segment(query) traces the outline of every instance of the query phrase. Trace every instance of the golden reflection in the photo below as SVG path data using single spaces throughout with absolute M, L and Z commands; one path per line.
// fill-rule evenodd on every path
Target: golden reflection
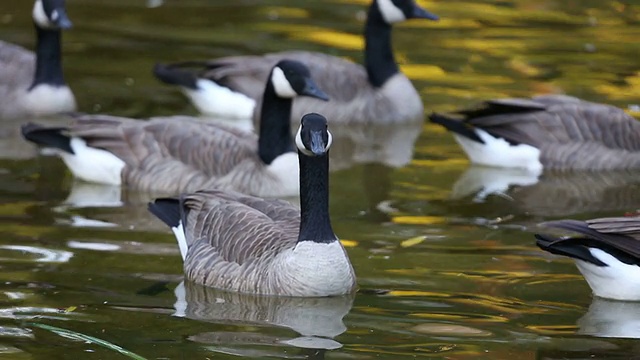
M 364 40 L 362 35 L 339 32 L 329 29 L 313 26 L 298 24 L 274 23 L 263 23 L 255 26 L 256 29 L 271 32 L 278 32 L 285 33 L 292 39 L 307 41 L 316 44 L 323 45 L 346 50 L 362 50 L 364 47 Z
M 525 327 L 537 333 L 545 335 L 571 335 L 575 334 L 578 329 L 576 325 L 530 325 Z
M 417 245 L 425 241 L 427 237 L 423 235 L 422 235 L 420 236 L 419 236 L 408 239 L 401 241 L 400 246 L 404 248 L 405 248 Z
M 626 77 L 624 85 L 617 86 L 609 83 L 601 84 L 597 85 L 595 89 L 599 92 L 606 95 L 611 99 L 617 100 L 640 101 L 640 72 L 636 72 L 634 75 Z
M 431 335 L 450 336 L 484 337 L 494 335 L 489 331 L 460 325 L 452 324 L 428 323 L 425 323 L 414 326 L 411 330 L 415 332 L 427 334 Z
M 358 241 L 353 240 L 341 239 L 340 241 L 343 246 L 346 247 L 355 247 L 358 245 Z
M 392 218 L 392 222 L 397 224 L 412 225 L 423 225 L 438 224 L 445 223 L 446 221 L 445 217 L 433 216 L 397 216 Z
M 23 216 L 27 214 L 27 210 L 35 206 L 42 205 L 42 203 L 31 201 L 24 201 L 17 203 L 8 203 L 0 204 L 0 216 L 5 217 L 12 217 Z
M 273 6 L 267 7 L 262 8 L 262 12 L 270 16 L 277 16 L 277 18 L 302 19 L 307 18 L 310 16 L 308 11 L 304 9 L 300 8 L 286 7 Z

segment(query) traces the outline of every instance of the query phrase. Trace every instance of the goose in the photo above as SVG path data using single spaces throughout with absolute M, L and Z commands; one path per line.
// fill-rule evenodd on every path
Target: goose
M 6 119 L 49 115 L 74 111 L 76 107 L 76 102 L 73 94 L 65 82 L 63 77 L 61 53 L 61 30 L 70 29 L 72 24 L 67 15 L 65 7 L 65 0 L 35 0 L 32 14 L 36 30 L 37 39 L 36 54 L 32 52 L 14 44 L 0 41 L 0 118 Z
M 618 300 L 640 300 L 640 216 L 627 216 L 623 217 L 600 218 L 585 221 L 571 220 L 562 220 L 543 223 L 543 226 L 567 230 L 581 235 L 577 237 L 560 238 L 536 233 L 537 244 L 541 249 L 554 254 L 566 256 L 574 259 L 578 268 L 591 288 L 595 296 Z
M 177 239 L 184 263 L 185 279 L 199 284 L 224 290 L 256 294 L 307 297 L 337 296 L 352 293 L 356 287 L 356 278 L 346 251 L 334 233 L 331 224 L 328 209 L 329 195 L 328 191 L 329 153 L 333 135 L 328 131 L 326 117 L 311 112 L 303 117 L 295 141 L 298 150 L 300 171 L 300 209 L 282 200 L 274 199 L 264 199 L 216 189 L 184 194 L 178 198 L 160 198 L 149 204 L 149 210 L 172 229 Z
M 622 110 L 612 106 L 590 102 L 566 95 L 546 95 L 527 99 L 513 98 L 486 101 L 480 108 L 457 111 L 461 118 L 435 113 L 430 116 L 431 121 L 444 127 L 453 133 L 455 138 L 473 163 L 490 166 L 502 167 L 523 168 L 532 171 L 541 171 L 542 169 L 613 170 L 640 168 L 640 123 Z
M 322 53 L 303 51 L 290 51 L 267 54 L 263 56 L 243 56 L 227 57 L 206 61 L 193 61 L 170 64 L 156 64 L 154 71 L 156 77 L 167 84 L 178 85 L 201 113 L 228 118 L 253 118 L 255 122 L 259 121 L 259 114 L 254 110 L 262 94 L 256 84 L 264 82 L 273 64 L 284 58 L 294 59 L 305 63 L 310 69 L 312 76 L 332 100 L 327 104 L 310 99 L 297 99 L 294 103 L 291 120 L 294 127 L 302 115 L 310 111 L 320 112 L 335 124 L 365 124 L 380 120 L 389 124 L 422 122 L 424 114 L 421 98 L 409 79 L 401 73 L 395 60 L 391 44 L 392 24 L 413 18 L 438 20 L 438 17 L 421 8 L 412 0 L 373 0 L 369 8 L 364 34 L 365 38 L 365 66 Z
M 289 115 L 293 98 L 298 95 L 311 96 L 327 100 L 326 95 L 318 89 L 305 66 L 297 61 L 283 60 L 274 65 L 270 78 L 266 83 L 262 111 L 262 122 L 258 135 L 220 124 L 203 122 L 196 119 L 155 118 L 145 121 L 101 115 L 80 116 L 71 127 L 46 127 L 31 123 L 22 126 L 23 137 L 37 144 L 58 149 L 58 153 L 75 177 L 85 181 L 113 185 L 126 185 L 140 190 L 171 195 L 203 188 L 213 188 L 228 189 L 258 196 L 297 196 L 299 187 L 297 180 L 298 161 L 290 131 Z

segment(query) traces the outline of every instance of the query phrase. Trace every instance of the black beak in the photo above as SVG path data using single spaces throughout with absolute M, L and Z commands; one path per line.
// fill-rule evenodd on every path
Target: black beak
M 323 132 L 319 131 L 312 131 L 311 134 L 311 147 L 311 151 L 314 155 L 319 156 L 326 154 L 326 144 L 323 138 Z
M 306 78 L 305 81 L 305 85 L 301 95 L 304 95 L 320 99 L 325 101 L 329 101 L 329 99 L 328 95 L 318 88 L 314 81 L 310 78 Z
M 58 16 L 56 20 L 53 20 L 53 22 L 58 28 L 63 29 L 70 29 L 73 25 L 69 18 L 68 17 L 64 8 L 59 8 L 53 11 L 56 11 Z
M 415 5 L 413 11 L 411 18 L 420 18 L 432 20 L 436 21 L 440 19 L 437 15 L 433 14 L 422 8 L 417 5 Z

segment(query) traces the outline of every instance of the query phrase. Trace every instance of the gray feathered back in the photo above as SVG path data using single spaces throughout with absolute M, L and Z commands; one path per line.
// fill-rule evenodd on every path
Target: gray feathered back
M 502 137 L 513 143 L 521 143 L 535 146 L 541 150 L 541 161 L 546 168 L 605 169 L 640 168 L 640 123 L 620 109 L 612 106 L 594 103 L 563 95 L 550 95 L 526 99 L 506 99 L 489 101 L 484 108 L 460 112 L 467 116 L 466 122 L 484 130 L 495 136 Z
M 25 94 L 32 82 L 35 71 L 35 54 L 24 48 L 4 41 L 0 41 L 0 118 L 15 118 L 23 116 L 27 114 L 26 109 L 21 108 L 19 99 L 21 95 Z
M 102 115 L 89 115 L 79 118 L 70 130 L 71 135 L 82 137 L 89 146 L 107 150 L 115 155 L 126 163 L 122 176 L 125 183 L 137 189 L 172 195 L 207 188 L 229 189 L 246 193 L 260 195 L 267 194 L 278 187 L 276 176 L 268 171 L 258 155 L 256 135 L 231 127 L 191 119 L 157 118 L 145 121 Z
M 291 119 L 296 128 L 300 118 L 306 113 L 315 112 L 322 114 L 336 124 L 353 124 L 382 123 L 393 124 L 423 121 L 423 106 L 419 95 L 413 85 L 405 75 L 398 73 L 388 80 L 382 88 L 375 88 L 369 82 L 365 68 L 360 65 L 332 56 L 320 53 L 297 51 L 289 51 L 258 56 L 245 56 L 221 58 L 207 62 L 208 69 L 200 72 L 199 76 L 211 79 L 230 88 L 243 93 L 257 101 L 253 120 L 259 123 L 259 112 L 264 85 L 273 66 L 279 61 L 285 59 L 297 60 L 307 65 L 314 80 L 323 91 L 329 95 L 331 101 L 327 102 L 307 97 L 299 97 L 294 100 Z

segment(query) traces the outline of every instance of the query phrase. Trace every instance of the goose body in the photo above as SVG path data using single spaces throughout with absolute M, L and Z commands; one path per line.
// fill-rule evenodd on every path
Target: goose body
M 149 205 L 150 211 L 172 228 L 178 242 L 184 262 L 185 279 L 207 286 L 245 293 L 309 297 L 342 295 L 353 292 L 356 286 L 354 272 L 345 250 L 332 230 L 328 210 L 328 151 L 331 144 L 331 136 L 327 129 L 326 119 L 318 114 L 307 114 L 302 120 L 296 139 L 298 149 L 300 169 L 300 209 L 284 201 L 272 199 L 265 199 L 219 190 L 206 190 L 183 195 L 178 199 L 171 198 L 159 199 Z
M 157 118 L 145 121 L 101 115 L 80 117 L 68 128 L 49 128 L 33 124 L 23 126 L 23 134 L 26 139 L 38 144 L 58 149 L 62 159 L 76 177 L 86 181 L 114 185 L 124 185 L 142 190 L 171 194 L 208 188 L 226 189 L 261 196 L 297 196 L 299 185 L 297 181 L 298 162 L 290 132 L 289 115 L 292 98 L 298 94 L 326 98 L 324 94 L 316 88 L 303 64 L 287 60 L 278 63 L 274 68 L 274 76 L 267 84 L 266 99 L 262 108 L 263 119 L 259 135 L 222 125 L 204 122 L 184 117 L 179 122 L 174 118 Z
M 596 296 L 619 300 L 640 300 L 640 216 L 626 217 L 603 218 L 584 221 L 570 220 L 564 220 L 548 222 L 543 225 L 573 232 L 580 235 L 576 237 L 558 238 L 546 235 L 536 234 L 537 244 L 541 249 L 552 253 L 569 257 L 574 259 L 578 268 L 583 275 Z
M 38 0 L 34 2 L 33 17 L 37 35 L 37 47 L 35 53 L 18 46 L 0 40 L 0 118 L 16 118 L 48 115 L 73 111 L 76 107 L 74 95 L 64 81 L 61 60 L 61 30 L 71 28 L 71 23 L 66 14 L 64 0 Z
M 157 64 L 154 70 L 156 77 L 166 83 L 180 86 L 200 112 L 211 115 L 240 118 L 253 117 L 254 121 L 259 121 L 258 107 L 263 93 L 256 85 L 264 82 L 272 65 L 285 58 L 297 60 L 307 65 L 319 85 L 332 99 L 328 104 L 310 99 L 296 99 L 291 116 L 292 123 L 297 123 L 302 115 L 310 111 L 317 111 L 328 117 L 335 124 L 364 124 L 375 121 L 390 123 L 405 123 L 423 121 L 423 106 L 419 95 L 409 79 L 399 71 L 391 47 L 391 24 L 413 18 L 425 18 L 434 20 L 438 18 L 416 5 L 413 0 L 374 0 L 370 6 L 365 31 L 365 67 L 337 57 L 315 52 L 299 51 L 290 51 L 257 56 L 241 56 L 221 58 L 202 62 L 194 61 L 165 65 Z
M 621 109 L 607 105 L 584 101 L 577 98 L 563 95 L 548 95 L 525 99 L 505 99 L 488 101 L 479 109 L 463 110 L 458 112 L 462 117 L 434 114 L 429 117 L 431 121 L 443 126 L 453 133 L 455 138 L 473 163 L 501 167 L 524 168 L 531 171 L 539 171 L 543 169 L 612 170 L 640 168 L 640 123 Z

